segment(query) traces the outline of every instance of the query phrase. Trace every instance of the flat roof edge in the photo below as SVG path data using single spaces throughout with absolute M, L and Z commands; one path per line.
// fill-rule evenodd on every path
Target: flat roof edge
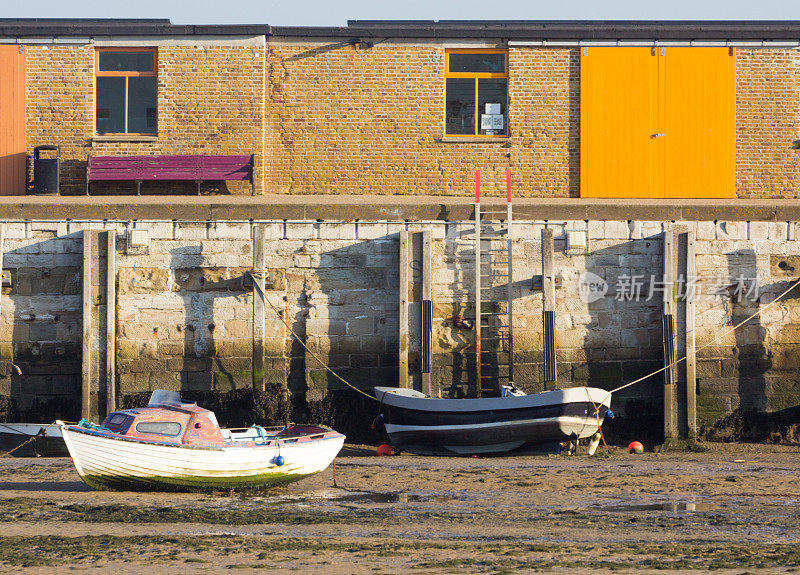
M 472 21 L 460 20 L 349 20 L 345 27 L 293 26 L 271 26 L 267 24 L 229 24 L 179 25 L 163 19 L 38 19 L 0 19 L 0 35 L 14 37 L 123 36 L 255 35 L 280 37 L 466 39 L 537 40 L 677 40 L 756 41 L 793 39 L 800 38 L 800 21 L 743 21 L 701 20 L 689 21 L 667 20 L 614 21 L 564 20 L 555 21 L 491 20 Z

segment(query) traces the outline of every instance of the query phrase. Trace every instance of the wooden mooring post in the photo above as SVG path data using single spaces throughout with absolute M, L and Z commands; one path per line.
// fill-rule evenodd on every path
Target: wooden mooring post
M 399 252 L 399 359 L 398 387 L 415 388 L 427 394 L 432 392 L 432 263 L 432 239 L 430 230 L 412 231 L 400 231 Z
M 422 235 L 422 280 L 421 325 L 422 330 L 421 339 L 421 353 L 420 364 L 422 392 L 431 396 L 432 346 L 432 271 L 431 267 L 432 249 L 431 230 L 423 230 Z
M 252 276 L 253 282 L 253 329 L 252 340 L 253 354 L 252 363 L 253 387 L 258 390 L 265 391 L 265 377 L 264 358 L 265 352 L 264 341 L 266 329 L 265 273 L 266 261 L 266 226 L 262 223 L 255 223 L 253 231 L 253 272 Z
M 556 389 L 557 376 L 555 330 L 555 283 L 554 260 L 554 236 L 552 228 L 544 228 L 541 233 L 542 247 L 542 279 L 543 301 L 543 339 L 544 361 L 544 390 Z
M 675 273 L 674 268 L 677 264 L 675 256 L 675 233 L 671 226 L 664 230 L 663 269 L 663 284 L 662 343 L 665 369 L 663 373 L 663 430 L 665 439 L 673 439 L 678 437 L 676 380 L 676 370 L 674 365 L 677 336 L 675 329 Z
M 695 332 L 695 233 L 683 226 L 669 226 L 664 233 L 663 337 L 664 365 L 670 367 L 664 371 L 664 438 L 695 437 L 697 432 L 696 361 Z M 685 384 L 685 393 L 679 393 Z
M 399 354 L 399 388 L 409 388 L 409 232 L 404 230 L 400 232 L 399 243 Z
M 116 385 L 116 256 L 116 230 L 108 230 L 106 234 L 107 249 L 106 270 L 106 390 L 106 414 L 111 413 L 117 409 Z
M 696 290 L 695 286 L 696 278 L 695 251 L 695 231 L 689 230 L 686 236 L 685 295 L 685 347 L 686 359 L 685 363 L 686 385 L 686 412 L 688 437 L 695 438 L 697 433 L 696 360 L 695 329 L 695 304 Z
M 92 273 L 94 261 L 93 234 L 86 229 L 83 233 L 82 299 L 82 375 L 81 404 L 81 417 L 87 419 L 93 419 L 92 398 L 93 384 L 92 379 L 92 347 L 93 333 L 92 310 L 93 306 L 92 297 Z

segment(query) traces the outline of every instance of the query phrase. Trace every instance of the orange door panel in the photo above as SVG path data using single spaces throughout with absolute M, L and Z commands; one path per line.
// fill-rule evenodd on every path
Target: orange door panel
M 673 198 L 729 198 L 735 196 L 734 167 L 735 145 L 735 79 L 734 55 L 726 48 L 688 48 L 667 48 L 663 59 L 665 66 L 665 84 L 664 169 L 666 177 L 665 196 Z
M 721 198 L 734 196 L 735 108 L 734 58 L 726 48 L 621 48 L 582 48 L 581 69 L 581 196 L 586 197 L 631 198 Z
M 581 191 L 582 197 L 648 197 L 652 194 L 651 179 L 650 126 L 656 113 L 655 80 L 657 73 L 657 61 L 649 48 L 583 48 L 581 62 Z
M 25 55 L 17 45 L 0 45 L 0 195 L 11 195 L 26 194 L 26 127 L 25 104 Z

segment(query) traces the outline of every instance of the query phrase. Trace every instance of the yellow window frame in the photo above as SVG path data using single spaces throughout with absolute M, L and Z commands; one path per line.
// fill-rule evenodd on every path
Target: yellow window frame
M 446 115 L 447 95 L 445 91 L 444 111 L 445 125 L 444 132 L 446 136 L 455 137 L 473 138 L 474 137 L 494 139 L 501 138 L 507 138 L 509 133 L 508 120 L 508 93 L 506 93 L 506 110 L 505 119 L 506 125 L 505 134 L 480 134 L 479 125 L 479 119 L 480 115 L 477 108 L 478 98 L 478 83 L 479 79 L 490 78 L 501 78 L 508 79 L 509 63 L 508 50 L 500 49 L 465 49 L 445 49 L 445 87 L 446 85 L 446 80 L 452 78 L 474 78 L 474 99 L 475 103 L 474 124 L 474 134 L 448 134 L 446 130 Z M 450 61 L 450 54 L 504 54 L 504 73 L 477 72 L 451 72 L 449 67 Z
M 115 47 L 99 47 L 95 48 L 94 61 L 95 87 L 94 89 L 95 103 L 97 100 L 97 83 L 96 78 L 101 77 L 125 77 L 124 119 L 124 132 L 107 133 L 102 135 L 114 136 L 117 135 L 157 135 L 158 128 L 153 132 L 147 132 L 141 133 L 128 131 L 129 83 L 129 78 L 134 77 L 158 77 L 158 49 L 155 47 Z M 153 63 L 153 70 L 148 72 L 130 71 L 100 71 L 100 52 L 129 52 L 152 53 Z M 97 113 L 95 108 L 94 117 L 94 132 L 97 136 Z

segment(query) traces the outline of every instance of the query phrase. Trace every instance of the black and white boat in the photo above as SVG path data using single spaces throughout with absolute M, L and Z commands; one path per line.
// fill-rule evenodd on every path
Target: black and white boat
M 12 456 L 20 457 L 67 457 L 69 453 L 58 426 L 39 423 L 0 423 L 0 449 L 7 452 L 13 450 Z
M 409 388 L 375 387 L 376 397 L 380 402 L 386 430 L 393 445 L 400 450 L 421 454 L 471 455 L 504 453 L 528 445 L 555 443 L 589 437 L 596 433 L 610 407 L 611 395 L 608 391 L 596 388 L 582 387 L 547 391 L 530 395 L 509 387 L 503 387 L 503 397 L 467 399 L 437 399 Z

